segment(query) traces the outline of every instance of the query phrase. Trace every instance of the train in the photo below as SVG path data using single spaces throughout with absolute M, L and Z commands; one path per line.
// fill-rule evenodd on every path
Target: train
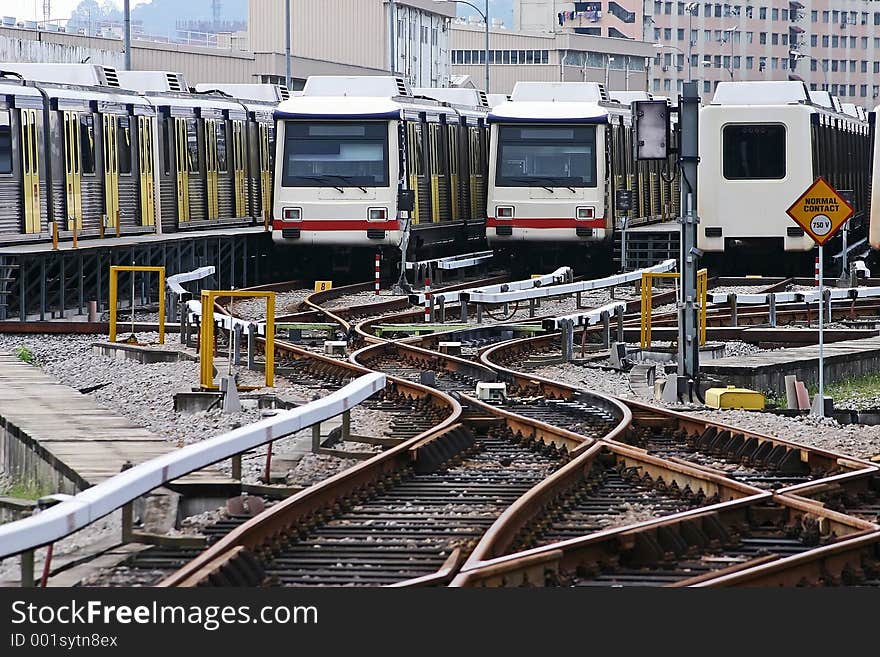
M 680 182 L 674 151 L 667 160 L 644 162 L 634 158 L 632 101 L 652 99 L 646 92 L 610 92 L 598 83 L 518 83 L 510 97 L 489 96 L 480 90 L 412 88 L 398 76 L 314 76 L 297 95 L 278 85 L 198 85 L 191 90 L 180 74 L 158 71 L 120 71 L 96 64 L 0 64 L 0 244 L 96 237 L 266 225 L 277 245 L 297 249 L 300 259 L 350 269 L 355 258 L 382 250 L 396 262 L 495 248 L 518 267 L 551 266 L 563 261 L 597 273 L 610 271 L 622 228 L 638 228 L 631 241 L 680 216 Z M 699 249 L 717 266 L 734 263 L 766 272 L 770 266 L 801 274 L 812 271 L 813 243 L 784 211 L 818 175 L 849 196 L 857 214 L 848 223 L 847 249 L 880 248 L 880 204 L 872 166 L 877 148 L 873 114 L 796 81 L 719 83 L 713 100 L 700 110 Z M 829 250 L 838 256 L 844 247 L 841 239 Z
M 759 81 L 755 82 L 723 82 L 718 85 L 713 99 L 700 113 L 700 161 L 698 169 L 698 246 L 716 268 L 749 268 L 754 271 L 803 274 L 812 270 L 814 242 L 785 212 L 819 175 L 848 197 L 856 212 L 848 223 L 848 249 L 857 249 L 866 242 L 873 156 L 872 123 L 853 106 L 847 108 L 825 91 L 810 91 L 802 81 Z M 838 237 L 826 251 L 829 258 L 842 253 L 842 237 Z
M 275 112 L 277 131 L 273 225 L 273 238 L 279 245 L 300 247 L 300 257 L 333 262 L 347 268 L 355 254 L 378 250 L 408 260 L 485 248 L 485 212 L 487 195 L 488 105 L 485 94 L 472 90 L 438 90 L 430 97 L 424 89 L 413 90 L 402 78 L 391 76 L 313 76 L 308 79 L 300 95 L 280 103 Z
M 122 72 L 106 66 L 83 64 L 0 63 L 0 243 L 13 244 L 31 241 L 145 234 L 268 224 L 271 207 L 274 154 L 274 111 L 280 91 L 256 84 L 231 90 L 252 100 L 241 100 L 219 89 L 191 94 L 182 75 L 159 71 Z
M 591 82 L 573 83 L 518 82 L 509 101 L 498 104 L 490 111 L 489 199 L 487 237 L 490 246 L 510 252 L 510 260 L 522 266 L 550 266 L 565 259 L 600 271 L 609 268 L 615 230 L 625 222 L 630 226 L 673 218 L 679 214 L 679 185 L 673 159 L 655 161 L 635 160 L 631 101 L 648 95 L 620 93 L 616 101 L 601 84 Z M 619 192 L 625 192 L 628 199 L 626 206 L 617 203 Z

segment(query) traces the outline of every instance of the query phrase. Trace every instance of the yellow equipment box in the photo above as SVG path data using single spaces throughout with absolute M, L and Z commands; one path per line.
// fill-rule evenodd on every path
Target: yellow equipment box
M 765 399 L 764 395 L 758 392 L 733 386 L 729 386 L 725 388 L 713 388 L 706 390 L 705 399 L 707 406 L 719 409 L 731 409 L 762 410 L 765 406 Z

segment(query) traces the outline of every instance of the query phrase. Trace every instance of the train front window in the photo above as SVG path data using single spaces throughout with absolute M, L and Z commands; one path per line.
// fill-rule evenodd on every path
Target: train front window
M 385 187 L 389 186 L 388 163 L 388 123 L 353 123 L 331 122 L 307 123 L 290 121 L 286 123 L 282 185 L 286 187 Z
M 501 126 L 499 132 L 498 159 L 495 185 L 502 187 L 530 187 L 534 186 L 579 188 L 596 187 L 596 126 Z
M 723 128 L 723 177 L 730 180 L 783 179 L 786 174 L 786 145 L 785 126 L 777 124 L 743 124 L 739 125 L 728 125 Z

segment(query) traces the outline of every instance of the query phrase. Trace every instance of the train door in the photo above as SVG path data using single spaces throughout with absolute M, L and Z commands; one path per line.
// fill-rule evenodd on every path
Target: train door
M 155 226 L 154 183 L 154 139 L 152 118 L 148 116 L 137 116 L 138 126 L 138 151 L 139 173 L 139 184 L 141 215 L 141 226 Z
M 83 224 L 82 201 L 82 177 L 81 142 L 79 124 L 79 113 L 66 110 L 63 114 L 65 154 L 65 178 L 67 225 L 67 230 L 82 229 Z
M 102 117 L 103 157 L 105 204 L 105 209 L 108 227 L 116 227 L 120 221 L 119 186 L 119 172 L 117 118 L 115 115 L 104 114 Z
M 459 126 L 455 125 L 446 126 L 447 133 L 448 169 L 450 184 L 452 220 L 457 223 L 461 218 L 459 203 L 460 194 L 459 183 Z
M 247 216 L 246 185 L 246 139 L 245 134 L 246 122 L 238 120 L 232 120 L 233 152 L 233 169 L 234 175 L 233 180 L 234 216 L 238 218 Z
M 215 119 L 204 119 L 205 133 L 205 171 L 207 203 L 207 219 L 212 220 L 219 218 L 218 174 L 220 169 L 218 154 L 218 141 L 220 134 L 219 121 Z
M 261 205 L 264 219 L 270 215 L 272 204 L 272 190 L 271 155 L 274 139 L 274 126 L 267 123 L 260 123 L 259 128 L 260 175 L 261 185 Z
M 23 200 L 24 232 L 30 234 L 39 233 L 41 229 L 39 155 L 39 146 L 37 122 L 38 118 L 38 111 L 34 109 L 21 109 L 20 113 L 21 131 L 21 159 Z
M 175 144 L 177 183 L 178 219 L 179 223 L 187 223 L 191 220 L 189 189 L 189 172 L 191 168 L 188 145 L 188 118 L 175 118 Z

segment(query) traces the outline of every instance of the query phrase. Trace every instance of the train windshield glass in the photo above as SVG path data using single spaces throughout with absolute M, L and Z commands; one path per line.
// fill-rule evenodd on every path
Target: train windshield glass
M 496 185 L 502 187 L 526 187 L 535 186 L 584 188 L 596 186 L 596 155 L 595 151 L 596 133 L 595 126 L 501 126 L 499 132 L 498 160 Z
M 388 165 L 388 123 L 359 123 L 325 122 L 317 123 L 287 122 L 285 129 L 284 167 L 282 185 L 286 187 L 385 187 L 389 186 Z
M 723 176 L 729 180 L 782 179 L 786 174 L 786 159 L 785 126 L 777 124 L 749 124 L 745 125 L 728 125 L 723 128 Z

